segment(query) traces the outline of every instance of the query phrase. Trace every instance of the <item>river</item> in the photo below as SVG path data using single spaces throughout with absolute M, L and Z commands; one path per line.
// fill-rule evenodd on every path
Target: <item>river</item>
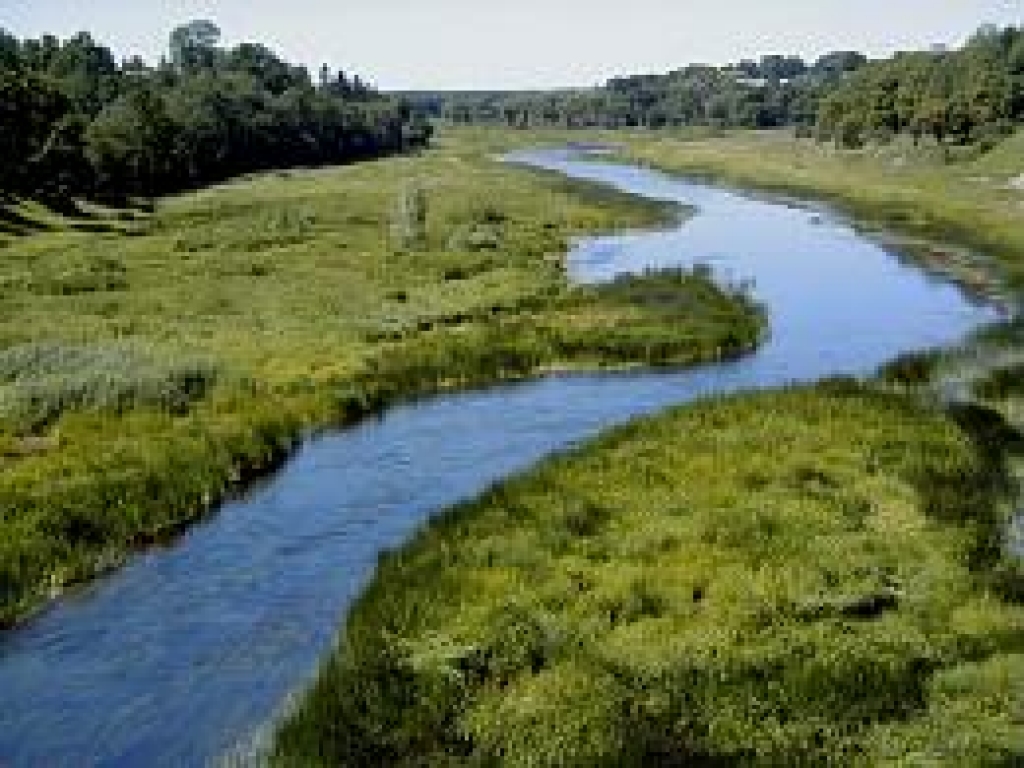
M 630 418 L 710 394 L 813 380 L 832 374 L 866 374 L 900 353 L 954 343 L 998 315 L 994 309 L 970 301 L 957 287 L 912 267 L 829 213 L 676 179 L 655 172 L 553 150 L 515 154 L 511 160 L 610 185 L 643 196 L 686 203 L 695 215 L 674 229 L 582 239 L 569 254 L 569 272 L 581 282 L 607 279 L 627 270 L 705 263 L 724 281 L 748 281 L 770 314 L 771 336 L 759 351 L 743 360 L 690 370 L 559 376 L 431 398 L 391 409 L 381 417 L 307 442 L 283 469 L 170 546 L 139 555 L 121 570 L 68 595 L 26 625 L 0 636 L 0 766 L 203 765 L 246 738 L 274 715 L 288 694 L 307 682 L 329 647 L 348 606 L 369 580 L 380 552 L 403 544 L 430 515 L 549 455 Z

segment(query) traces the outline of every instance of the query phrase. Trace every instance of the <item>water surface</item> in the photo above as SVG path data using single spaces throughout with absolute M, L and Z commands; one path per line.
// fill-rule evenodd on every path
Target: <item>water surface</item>
M 816 379 L 831 374 L 866 374 L 901 352 L 953 343 L 995 316 L 994 310 L 970 302 L 956 287 L 909 267 L 841 221 L 810 211 L 672 178 L 647 170 L 574 157 L 565 151 L 518 153 L 513 159 L 646 196 L 695 206 L 697 215 L 670 231 L 582 240 L 570 255 L 570 270 L 579 280 L 600 280 L 651 267 L 709 263 L 722 280 L 749 281 L 771 315 L 772 337 L 757 353 L 740 361 L 688 371 L 566 376 L 439 397 L 392 409 L 381 418 L 309 442 L 275 477 L 189 532 L 172 547 L 138 556 L 127 567 L 67 598 L 22 628 L 0 635 L 0 765 L 62 766 L 203 765 L 267 721 L 288 694 L 310 678 L 350 604 L 371 576 L 380 551 L 401 545 L 432 513 L 607 427 L 702 395 Z

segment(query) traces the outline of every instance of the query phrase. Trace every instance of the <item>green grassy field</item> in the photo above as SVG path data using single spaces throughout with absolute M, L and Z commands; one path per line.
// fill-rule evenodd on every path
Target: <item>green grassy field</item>
M 998 503 L 1009 481 L 987 419 L 967 410 L 954 419 L 923 409 L 906 397 L 839 381 L 814 388 L 722 399 L 635 422 L 448 511 L 403 549 L 383 560 L 372 586 L 348 616 L 341 643 L 312 690 L 279 732 L 277 762 L 282 765 L 561 765 L 722 764 L 1009 765 L 1024 758 L 1024 609 L 1010 602 L 1000 580 Z
M 663 223 L 683 212 L 495 162 L 477 141 L 453 140 L 421 155 L 335 168 L 270 173 L 158 202 L 153 212 L 104 210 L 84 205 L 81 217 L 59 217 L 29 203 L 7 208 L 0 231 L 0 624 L 12 623 L 66 585 L 117 565 L 131 548 L 167 538 L 211 508 L 227 493 L 280 463 L 305 429 L 351 420 L 399 399 L 443 388 L 530 374 L 551 367 L 693 362 L 742 353 L 757 342 L 764 320 L 745 296 L 712 287 L 704 275 L 673 273 L 646 276 L 596 289 L 571 287 L 561 264 L 571 236 Z

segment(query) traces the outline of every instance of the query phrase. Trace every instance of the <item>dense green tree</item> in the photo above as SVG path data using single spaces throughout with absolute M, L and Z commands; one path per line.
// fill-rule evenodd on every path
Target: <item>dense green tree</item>
M 863 54 L 853 51 L 838 51 L 826 54 L 820 57 L 811 68 L 811 73 L 817 76 L 837 78 L 859 69 L 867 63 L 867 59 Z
M 961 50 L 902 53 L 889 59 L 870 63 L 842 81 L 826 99 L 818 116 L 822 134 L 834 136 L 842 142 L 847 133 L 846 126 L 861 124 L 872 134 L 909 133 L 917 140 L 926 135 L 941 143 L 949 141 L 965 144 L 976 141 L 990 142 L 1007 133 L 1024 119 L 1024 114 L 1021 48 L 1024 31 L 1017 28 L 983 27 Z
M 209 69 L 214 66 L 217 56 L 217 45 L 221 36 L 221 31 L 214 23 L 207 20 L 196 20 L 174 29 L 170 36 L 170 52 L 172 64 L 181 72 L 192 72 L 202 69 Z
M 768 80 L 777 81 L 787 80 L 804 74 L 808 68 L 804 61 L 798 56 L 768 55 L 761 58 L 758 76 Z
M 160 182 L 172 169 L 173 123 L 169 117 L 163 97 L 152 88 L 138 86 L 105 107 L 86 132 L 86 155 L 97 171 L 101 185 L 130 191 L 152 194 L 159 190 Z
M 616 76 L 600 88 L 536 93 L 413 93 L 404 95 L 419 115 L 444 118 L 459 124 L 494 123 L 523 128 L 539 126 L 659 128 L 692 125 L 763 128 L 794 126 L 805 136 L 813 133 L 847 147 L 857 147 L 868 141 L 887 141 L 898 133 L 909 133 L 917 141 L 927 137 L 939 142 L 994 142 L 1024 120 L 1024 33 L 1018 28 L 984 27 L 961 50 L 900 53 L 886 60 L 872 61 L 854 50 L 826 53 L 809 66 L 801 57 L 775 54 L 722 67 L 691 65 L 663 75 Z
M 104 105 L 116 97 L 120 88 L 120 77 L 114 56 L 107 48 L 97 45 L 87 33 L 80 33 L 65 43 L 51 57 L 47 71 L 59 88 L 70 100 L 72 109 L 87 116 L 94 117 L 101 111 Z
M 277 166 L 326 163 L 379 155 L 426 144 L 431 130 L 403 101 L 382 96 L 358 76 L 324 70 L 318 87 L 304 67 L 289 64 L 263 45 L 247 42 L 228 50 L 218 47 L 221 31 L 209 21 L 195 21 L 172 31 L 168 58 L 151 67 L 137 57 L 118 65 L 112 53 L 83 32 L 64 42 L 52 36 L 22 42 L 0 29 L 0 192 L 37 195 L 51 199 L 91 193 L 155 194 L 225 178 L 233 174 Z
M 36 185 L 40 181 L 42 165 L 63 130 L 69 105 L 67 99 L 49 80 L 38 73 L 18 68 L 5 68 L 0 71 L 0 181 L 3 190 L 18 189 Z

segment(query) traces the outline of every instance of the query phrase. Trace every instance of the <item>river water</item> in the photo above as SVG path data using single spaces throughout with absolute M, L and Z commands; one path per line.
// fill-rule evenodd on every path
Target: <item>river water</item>
M 709 394 L 812 380 L 835 374 L 866 374 L 899 353 L 954 343 L 982 324 L 997 319 L 995 310 L 972 302 L 956 287 L 915 269 L 829 214 L 671 178 L 651 171 L 557 151 L 519 153 L 510 159 L 643 195 L 693 205 L 696 215 L 672 230 L 585 239 L 570 253 L 569 270 L 578 280 L 591 281 L 652 267 L 707 263 L 723 281 L 751 281 L 755 295 L 769 310 L 772 336 L 758 352 L 743 360 L 687 371 L 561 376 L 422 400 L 340 432 L 310 440 L 280 472 L 190 531 L 170 548 L 140 554 L 123 569 L 67 596 L 22 628 L 0 634 L 0 766 L 120 766 L 203 765 L 237 744 L 272 717 L 288 694 L 307 682 L 330 645 L 346 609 L 371 577 L 379 552 L 402 545 L 431 514 L 535 463 L 541 458 L 630 418 Z

